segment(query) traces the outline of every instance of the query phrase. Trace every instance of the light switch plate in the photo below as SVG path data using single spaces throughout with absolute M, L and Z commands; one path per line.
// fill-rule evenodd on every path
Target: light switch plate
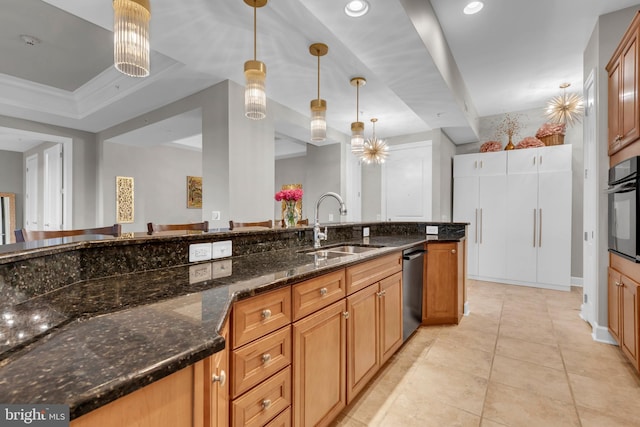
M 198 244 L 193 244 L 189 245 L 189 262 L 194 262 L 210 260 L 212 257 L 212 248 L 211 243 L 200 243 Z
M 212 254 L 211 258 L 214 259 L 229 257 L 232 255 L 232 241 L 228 240 L 229 241 L 220 241 L 212 243 Z
M 437 235 L 438 233 L 438 226 L 426 226 L 426 234 Z

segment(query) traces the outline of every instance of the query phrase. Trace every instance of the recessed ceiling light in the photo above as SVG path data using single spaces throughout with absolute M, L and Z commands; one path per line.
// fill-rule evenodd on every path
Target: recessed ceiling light
M 465 14 L 469 15 L 477 13 L 482 9 L 484 5 L 481 1 L 472 1 L 466 5 L 463 11 Z
M 344 10 L 346 14 L 351 17 L 360 17 L 364 15 L 368 12 L 369 8 L 369 4 L 364 0 L 352 0 L 347 3 Z

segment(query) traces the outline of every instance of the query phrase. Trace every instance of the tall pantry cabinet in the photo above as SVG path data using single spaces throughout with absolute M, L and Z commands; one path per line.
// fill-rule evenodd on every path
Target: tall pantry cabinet
M 571 144 L 497 152 L 459 155 L 454 158 L 454 221 L 469 222 L 468 245 L 468 277 L 476 279 L 563 290 L 570 290 L 571 240 L 571 195 L 572 187 L 571 164 Z
M 506 224 L 507 242 L 506 279 L 519 284 L 528 285 L 536 285 L 553 288 L 565 288 L 570 285 L 571 245 L 571 192 L 572 186 L 571 163 L 571 145 L 561 145 L 549 147 L 514 150 L 508 153 L 507 218 Z
M 505 276 L 506 238 L 504 227 L 506 216 L 507 201 L 506 197 L 507 185 L 507 157 L 506 152 L 494 152 L 490 153 L 457 155 L 454 159 L 454 206 L 453 221 L 458 222 L 469 222 L 469 227 L 467 237 L 468 258 L 467 273 L 470 278 L 497 280 Z

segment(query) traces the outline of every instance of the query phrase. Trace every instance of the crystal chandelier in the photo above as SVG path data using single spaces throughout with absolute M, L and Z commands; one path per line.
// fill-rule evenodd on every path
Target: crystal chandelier
M 551 123 L 563 123 L 571 127 L 575 122 L 579 122 L 584 111 L 584 101 L 582 96 L 578 94 L 566 94 L 566 88 L 570 86 L 570 83 L 564 83 L 559 86 L 562 90 L 562 94 L 554 97 L 548 102 L 545 113 Z
M 377 138 L 375 132 L 375 125 L 378 119 L 376 118 L 372 118 L 371 121 L 373 124 L 373 129 L 372 138 L 370 138 L 364 143 L 362 155 L 362 160 L 368 164 L 374 163 L 375 164 L 383 164 L 388 156 L 388 147 L 385 141 Z
M 149 0 L 113 0 L 114 18 L 114 64 L 116 69 L 126 75 L 134 77 L 147 77 L 150 72 L 149 22 L 151 17 Z
M 254 56 L 253 60 L 246 61 L 244 65 L 244 72 L 246 80 L 245 91 L 245 116 L 254 120 L 259 120 L 266 117 L 266 93 L 265 89 L 266 71 L 266 66 L 263 62 L 256 60 L 257 54 L 257 8 L 265 6 L 268 0 L 244 0 L 245 3 L 254 8 Z
M 328 45 L 321 43 L 314 43 L 309 48 L 310 53 L 318 58 L 317 85 L 317 99 L 312 100 L 310 104 L 311 114 L 310 131 L 311 129 L 311 141 L 324 141 L 326 138 L 326 110 L 327 108 L 326 101 L 320 98 L 320 57 L 326 55 L 328 52 Z
M 351 150 L 353 154 L 357 156 L 361 156 L 363 152 L 364 144 L 364 123 L 359 121 L 359 87 L 366 85 L 366 79 L 362 77 L 355 77 L 350 80 L 351 85 L 356 87 L 357 92 L 356 115 L 356 122 L 352 122 L 351 125 L 352 136 L 351 137 Z

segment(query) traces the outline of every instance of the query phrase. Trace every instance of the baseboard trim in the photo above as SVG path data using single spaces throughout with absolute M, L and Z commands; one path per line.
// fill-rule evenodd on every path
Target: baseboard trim
M 512 285 L 531 287 L 545 289 L 555 290 L 569 292 L 571 291 L 571 283 L 565 286 L 548 284 L 536 282 L 529 282 L 496 278 L 477 276 L 468 276 L 469 279 L 499 283 L 503 284 Z
M 594 341 L 609 344 L 618 346 L 617 342 L 612 336 L 606 326 L 601 326 L 594 322 L 592 325 L 592 337 Z
M 465 316 L 469 316 L 470 312 L 469 306 L 469 302 L 467 301 L 464 302 L 463 315 Z
M 582 287 L 583 287 L 583 285 L 584 281 L 582 277 L 573 277 L 572 275 L 571 280 L 571 286 Z

